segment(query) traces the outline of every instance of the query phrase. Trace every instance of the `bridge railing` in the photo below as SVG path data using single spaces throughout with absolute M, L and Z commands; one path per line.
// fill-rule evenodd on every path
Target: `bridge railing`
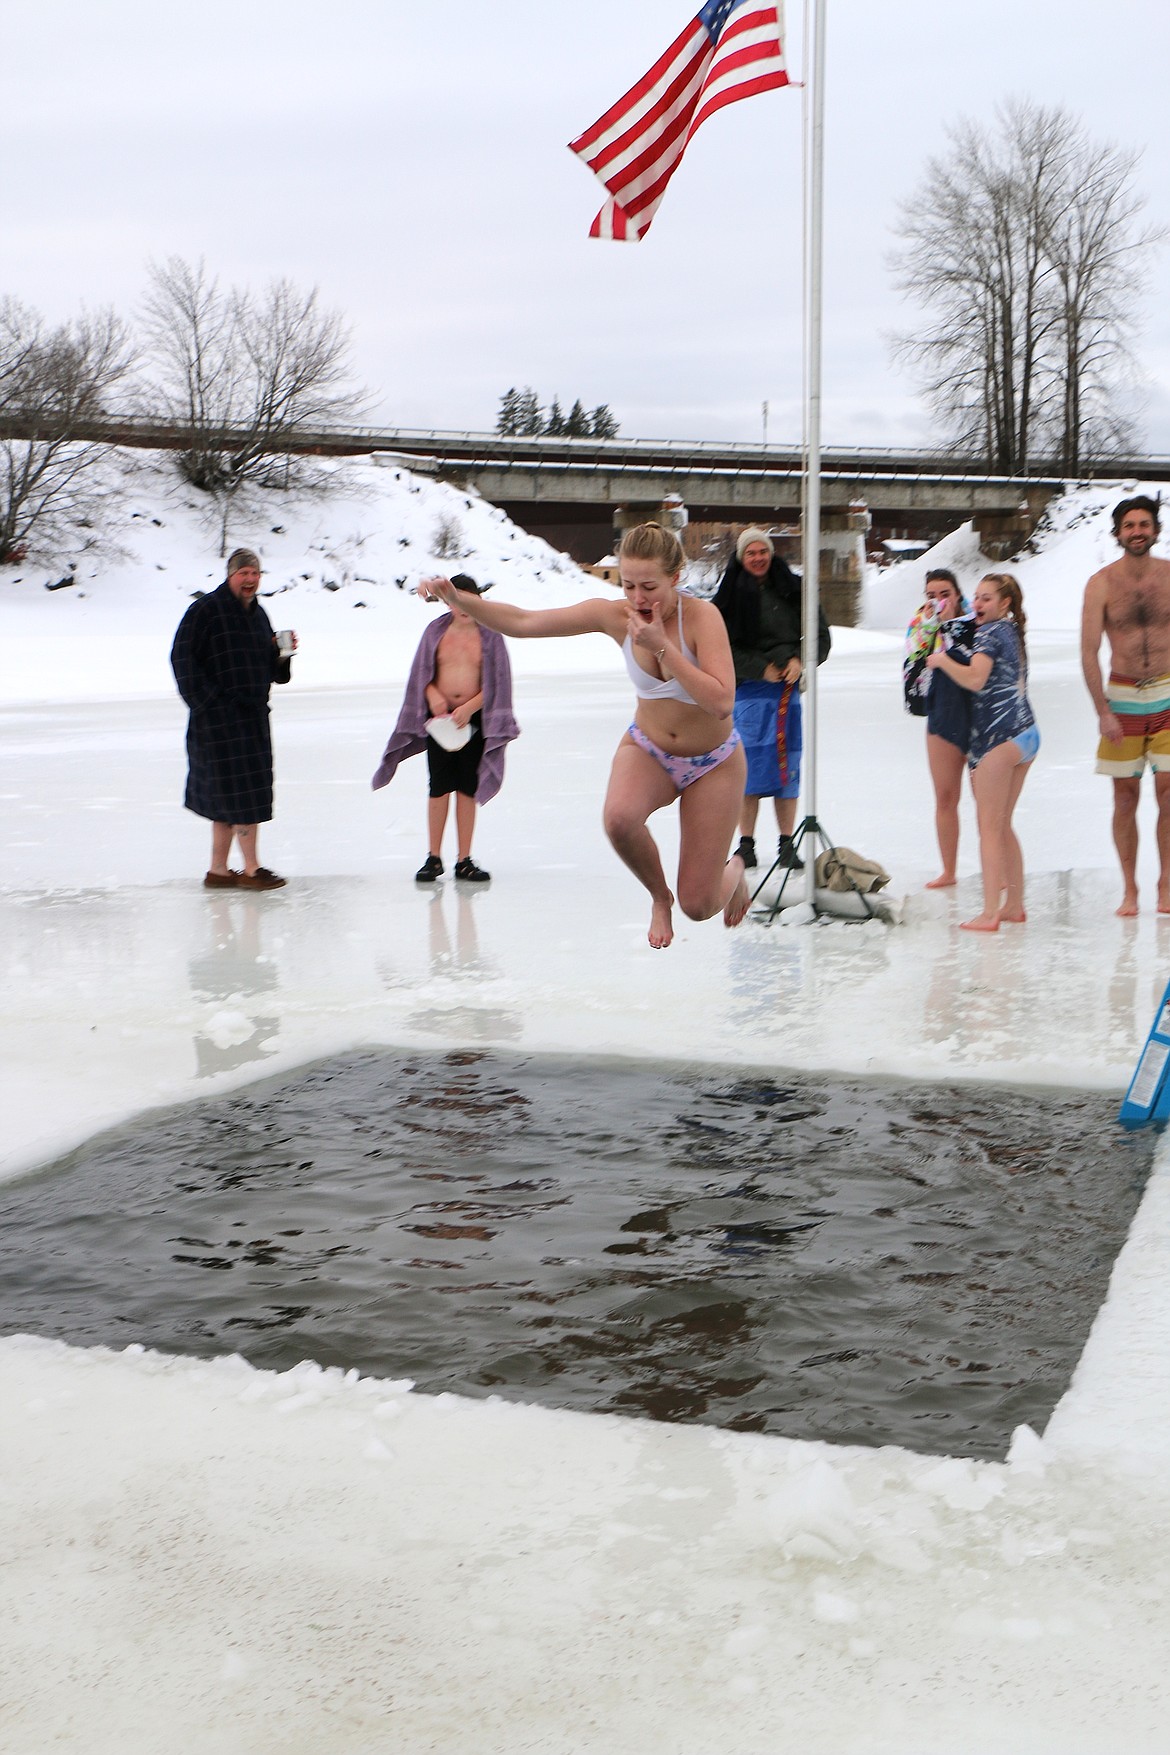
M 795 472 L 802 466 L 800 445 L 728 440 L 692 440 L 552 435 L 505 435 L 474 430 L 351 425 L 277 430 L 266 436 L 273 451 L 343 455 L 387 453 L 428 458 L 453 465 L 524 466 L 623 470 L 692 467 L 706 474 Z M 859 473 L 1006 482 L 1062 484 L 1068 477 L 1057 464 L 1038 458 L 1025 474 L 990 474 L 981 459 L 929 447 L 826 446 L 822 453 L 822 474 L 838 477 Z M 78 424 L 74 434 L 79 440 L 144 447 L 180 448 L 191 439 L 189 426 L 165 417 L 113 411 Z M 1170 479 L 1170 456 L 1094 458 L 1083 463 L 1077 480 Z M 251 426 L 229 423 L 200 436 L 229 449 L 255 437 Z M 0 409 L 0 439 L 37 437 L 35 421 Z

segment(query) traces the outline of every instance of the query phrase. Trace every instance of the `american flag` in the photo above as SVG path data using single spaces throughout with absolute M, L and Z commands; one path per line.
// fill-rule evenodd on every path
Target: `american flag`
M 707 117 L 728 103 L 789 83 L 783 57 L 781 2 L 763 6 L 756 0 L 710 0 L 639 82 L 569 146 L 601 180 L 610 196 L 591 226 L 590 237 L 636 241 L 644 236 L 692 136 Z

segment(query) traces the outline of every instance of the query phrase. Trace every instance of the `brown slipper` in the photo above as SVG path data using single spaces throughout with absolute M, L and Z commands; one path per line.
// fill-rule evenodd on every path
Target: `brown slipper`
M 254 890 L 270 890 L 285 886 L 288 880 L 279 876 L 268 868 L 260 866 L 251 874 L 241 873 L 235 881 L 238 888 Z
M 203 883 L 203 887 L 209 889 L 222 889 L 238 887 L 244 874 L 233 871 L 225 873 L 217 873 L 209 870 L 206 874 Z

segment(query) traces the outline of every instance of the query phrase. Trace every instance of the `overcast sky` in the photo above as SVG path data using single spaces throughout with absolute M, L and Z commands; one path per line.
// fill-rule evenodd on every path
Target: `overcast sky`
M 758 438 L 765 398 L 775 441 L 800 434 L 800 93 L 781 90 L 727 108 L 699 131 L 645 242 L 620 245 L 587 239 L 601 188 L 564 146 L 639 77 L 694 13 L 686 0 L 444 0 L 443 5 L 390 0 L 0 0 L 5 95 L 0 114 L 0 288 L 57 317 L 108 302 L 132 316 L 149 259 L 201 256 L 225 280 L 257 284 L 281 274 L 320 290 L 352 323 L 356 363 L 381 420 L 408 425 L 491 428 L 501 392 L 513 383 L 613 407 L 627 435 Z M 981 0 L 829 0 L 824 432 L 827 443 L 906 444 L 928 430 L 911 382 L 891 366 L 885 337 L 913 317 L 893 291 L 887 262 L 897 201 L 911 195 L 950 118 L 992 117 L 997 102 L 1016 94 L 1070 107 L 1102 138 L 1145 149 L 1138 176 L 1152 222 L 1170 224 L 1170 110 L 1162 85 L 1170 36 L 1168 0 Z M 1155 261 L 1142 327 L 1150 445 L 1170 453 L 1170 250 Z M 790 67 L 799 76 L 801 5 L 789 0 Z

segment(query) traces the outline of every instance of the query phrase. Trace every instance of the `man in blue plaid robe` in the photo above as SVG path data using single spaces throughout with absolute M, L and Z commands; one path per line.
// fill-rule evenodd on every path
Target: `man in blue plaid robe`
M 256 600 L 262 568 L 254 550 L 236 549 L 228 559 L 226 580 L 213 592 L 201 597 L 186 611 L 175 636 L 170 659 L 180 694 L 190 709 L 187 742 L 189 769 L 184 802 L 188 809 L 212 822 L 212 860 L 203 882 L 206 888 L 275 889 L 287 881 L 258 862 L 258 825 L 273 816 L 273 763 L 268 700 L 272 684 L 291 680 L 291 653 L 282 655 L 266 612 Z M 228 862 L 234 837 L 243 860 L 244 871 L 231 870 Z

